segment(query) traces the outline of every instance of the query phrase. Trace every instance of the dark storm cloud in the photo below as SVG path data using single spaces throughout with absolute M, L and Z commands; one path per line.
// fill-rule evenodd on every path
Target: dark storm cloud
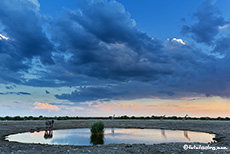
M 22 62 L 22 58 L 17 52 L 13 44 L 13 41 L 9 40 L 0 39 L 0 70 L 3 71 L 9 71 L 16 72 L 21 70 L 25 70 L 29 68 L 29 66 L 28 66 Z
M 176 94 L 174 92 L 166 91 L 160 90 L 162 91 L 158 91 L 158 93 L 163 94 L 170 96 L 172 96 Z
M 8 84 L 7 83 L 21 84 L 21 81 L 23 74 L 21 73 L 6 71 L 4 67 L 3 69 L 0 69 L 0 83 Z
M 112 99 L 123 93 L 121 91 L 117 91 L 117 92 L 110 90 L 110 87 L 84 87 L 74 91 L 70 94 L 66 94 L 56 95 L 54 96 L 59 99 L 64 99 L 69 100 L 75 102 L 79 102 L 92 101 L 100 99 L 106 99 L 104 98 Z
M 50 94 L 50 93 L 47 89 L 45 92 L 46 94 Z
M 230 35 L 228 36 L 223 37 L 219 38 L 216 42 L 216 45 L 212 52 L 215 52 L 213 53 L 217 52 L 226 55 L 224 54 L 229 54 L 230 52 L 229 53 L 230 47 L 230 42 L 229 44 L 230 40 Z
M 0 40 L 0 70 L 2 74 L 0 72 L 0 81 L 4 83 L 9 82 L 20 83 L 24 78 L 18 78 L 18 71 L 23 77 L 23 72 L 25 72 L 33 65 L 31 61 L 34 56 L 39 57 L 43 64 L 53 64 L 53 61 L 51 57 L 51 53 L 53 49 L 53 46 L 48 39 L 42 28 L 43 21 L 43 17 L 39 14 L 37 6 L 31 2 L 26 0 L 16 0 L 11 2 L 3 0 L 4 1 L 0 1 L 0 24 L 2 28 L 0 32 L 1 35 L 5 35 L 8 39 L 7 40 L 2 38 Z
M 219 13 L 218 9 L 214 6 L 213 1 L 207 0 L 203 2 L 203 3 L 197 10 L 194 14 L 194 16 L 198 21 L 192 25 L 190 26 L 185 25 L 182 29 L 182 34 L 191 34 L 192 38 L 199 43 L 205 43 L 209 45 L 213 44 L 215 39 L 215 38 L 219 32 L 219 27 L 224 25 L 228 23 L 227 22 L 224 18 L 219 15 Z
M 90 77 L 84 75 L 78 74 L 71 72 L 67 71 L 64 66 L 59 66 L 61 67 L 53 67 L 49 68 L 50 72 L 52 72 L 53 73 L 43 72 L 38 73 L 38 76 L 40 76 L 40 78 L 34 79 L 30 79 L 23 83 L 24 84 L 29 86 L 40 87 L 66 87 L 81 86 L 94 85 L 103 84 L 112 83 L 115 81 L 109 80 L 101 80 L 96 78 Z
M 142 82 L 138 82 L 134 81 L 132 82 L 125 82 L 117 84 L 111 85 L 84 87 L 83 86 L 70 93 L 64 93 L 60 95 L 55 95 L 56 98 L 65 100 L 69 100 L 73 102 L 77 102 L 94 101 L 98 100 L 100 101 L 119 100 L 131 100 L 141 98 L 149 98 L 155 94 L 157 94 L 154 89 L 155 87 L 150 84 Z
M 136 25 L 135 20 L 131 19 L 129 14 L 121 4 L 115 1 L 99 1 L 95 2 L 91 1 L 91 3 L 86 3 L 82 9 L 78 12 L 69 14 L 70 18 L 77 22 L 80 25 L 88 32 L 90 33 L 100 40 L 107 43 L 126 43 L 130 47 L 134 48 L 137 52 L 141 52 L 143 48 L 147 48 L 150 50 L 158 50 L 160 45 L 157 41 L 152 41 L 146 34 L 141 32 L 136 29 Z
M 26 92 L 0 92 L 0 95 L 32 95 L 30 93 Z
M 31 58 L 34 56 L 39 56 L 41 60 L 44 64 L 52 64 L 53 62 L 51 58 L 51 52 L 53 48 L 53 46 L 48 39 L 43 31 L 42 26 L 42 18 L 37 11 L 35 4 L 29 1 L 24 0 L 22 1 L 17 0 L 9 2 L 5 1 L 1 1 L 0 3 L 1 7 L 0 12 L 0 21 L 4 28 L 3 30 L 12 41 L 10 42 L 13 46 L 15 51 L 19 55 L 21 55 L 21 58 Z
M 211 52 L 224 54 L 223 58 L 207 54 L 193 44 L 174 38 L 169 39 L 163 42 L 151 37 L 137 29 L 135 22 L 130 15 L 121 4 L 115 1 L 108 1 L 104 0 L 96 1 L 84 1 L 85 4 L 78 10 L 64 10 L 62 16 L 46 21 L 40 13 L 38 7 L 29 1 L 20 0 L 16 0 L 9 3 L 6 1 L 0 1 L 0 24 L 4 27 L 2 33 L 11 39 L 8 40 L 0 39 L 0 83 L 13 83 L 36 87 L 81 87 L 70 93 L 66 93 L 55 95 L 57 99 L 69 100 L 73 102 L 80 102 L 102 100 L 129 100 L 143 98 L 152 98 L 156 97 L 167 98 L 176 98 L 184 96 L 204 95 L 229 97 L 230 69 L 228 64 L 230 60 L 229 47 L 229 36 L 215 38 L 219 33 L 219 26 L 224 26 L 227 22 L 209 1 L 205 1 L 198 9 L 194 16 L 197 21 L 195 24 L 184 26 L 182 32 L 196 40 L 197 42 L 212 45 L 213 48 Z M 0 95 L 11 94 L 23 95 L 23 93 L 15 93 L 7 92 Z M 187 19 L 183 19 L 187 24 Z M 46 90 L 46 94 L 50 93 Z
M 56 48 L 72 54 L 71 58 L 66 62 L 65 69 L 74 74 L 82 74 L 101 79 L 110 79 L 124 81 L 132 79 L 133 80 L 150 80 L 158 78 L 159 76 L 173 73 L 173 66 L 168 61 L 168 55 L 161 51 L 163 47 L 161 42 L 156 39 L 152 39 L 144 33 L 136 29 L 135 22 L 125 10 L 122 5 L 114 1 L 106 2 L 108 1 L 93 1 L 85 6 L 82 10 L 73 12 L 73 11 L 66 12 L 65 18 L 63 20 L 62 18 L 51 24 L 50 28 L 49 28 L 52 33 L 52 39 L 60 45 Z M 60 61 L 54 61 L 57 63 Z
M 10 90 L 11 89 L 15 89 L 16 87 L 16 85 L 12 85 L 8 86 L 5 86 L 6 89 Z

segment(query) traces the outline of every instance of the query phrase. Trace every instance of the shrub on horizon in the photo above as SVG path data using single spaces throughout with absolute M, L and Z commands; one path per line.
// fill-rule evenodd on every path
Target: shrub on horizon
M 24 118 L 19 116 L 16 116 L 11 119 L 13 120 L 24 120 Z
M 130 118 L 126 115 L 119 117 L 122 119 L 128 119 Z
M 131 119 L 136 119 L 136 117 L 134 116 L 132 116 Z
M 8 116 L 5 116 L 4 119 L 7 120 L 11 120 L 12 118 Z
M 33 116 L 29 116 L 28 119 L 29 120 L 34 120 L 34 117 Z

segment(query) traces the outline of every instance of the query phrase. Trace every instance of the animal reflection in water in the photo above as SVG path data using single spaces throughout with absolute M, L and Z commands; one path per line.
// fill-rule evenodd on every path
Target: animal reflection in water
M 185 131 L 184 132 L 185 139 L 186 137 L 189 142 L 191 140 L 189 136 L 188 137 L 188 133 L 189 132 Z M 165 133 L 165 130 L 163 129 L 161 129 L 161 134 L 164 138 L 168 138 L 167 137 Z
M 188 135 L 188 132 L 186 131 L 184 131 L 184 136 L 190 141 L 191 140 Z
M 114 136 L 115 131 L 113 127 L 111 130 L 112 135 L 113 134 Z
M 51 139 L 53 136 L 53 131 L 51 130 L 45 130 L 44 137 L 46 139 Z
M 164 135 L 164 138 L 167 138 L 166 133 L 165 135 L 165 130 L 163 129 L 161 129 L 161 133 L 163 137 Z

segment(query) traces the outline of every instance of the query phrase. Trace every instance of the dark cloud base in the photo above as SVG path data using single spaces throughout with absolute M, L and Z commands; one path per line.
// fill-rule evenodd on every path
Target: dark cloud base
M 25 92 L 0 92 L 0 95 L 31 95 L 31 93 Z
M 55 18 L 48 18 L 39 12 L 39 8 L 32 2 L 25 0 L 16 0 L 10 3 L 4 0 L 0 2 L 0 27 L 2 27 L 1 34 L 8 37 L 10 40 L 0 39 L 0 83 L 7 84 L 16 84 L 37 87 L 76 87 L 83 86 L 70 93 L 65 93 L 54 96 L 58 99 L 63 99 L 75 102 L 93 101 L 103 99 L 113 100 L 147 98 L 151 98 L 155 96 L 165 98 L 167 97 L 174 98 L 192 94 L 211 96 L 229 97 L 230 91 L 229 85 L 230 69 L 228 64 L 230 59 L 229 52 L 229 45 L 230 35 L 220 35 L 220 27 L 230 23 L 221 16 L 214 4 L 209 1 L 205 1 L 196 11 L 193 15 L 196 19 L 196 23 L 184 25 L 182 28 L 181 33 L 189 38 L 194 40 L 195 44 L 183 43 L 179 40 L 174 39 L 170 39 L 163 41 L 151 37 L 137 29 L 135 21 L 120 3 L 106 0 L 94 1 L 89 0 L 85 1 L 80 10 L 64 10 L 62 16 Z M 195 45 L 199 43 L 213 47 L 209 55 Z M 30 95 L 30 93 L 22 92 L 7 92 L 0 95 L 12 94 L 23 95 Z M 6 86 L 7 90 L 14 87 Z M 222 57 L 215 56 L 222 53 Z M 51 94 L 46 89 L 46 94 Z

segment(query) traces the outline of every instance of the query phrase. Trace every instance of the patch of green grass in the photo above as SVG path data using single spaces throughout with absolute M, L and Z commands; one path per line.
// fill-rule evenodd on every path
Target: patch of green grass
M 91 133 L 94 134 L 100 134 L 104 133 L 104 123 L 102 121 L 99 121 L 95 122 L 95 123 L 91 125 Z

